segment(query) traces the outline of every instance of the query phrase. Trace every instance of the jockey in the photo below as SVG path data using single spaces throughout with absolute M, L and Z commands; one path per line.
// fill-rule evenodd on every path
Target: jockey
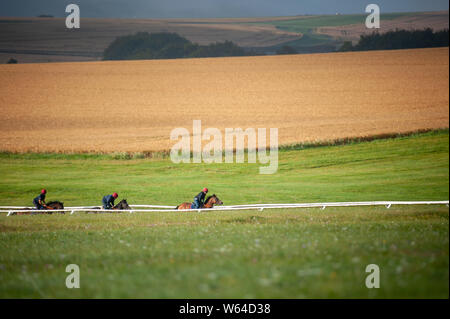
M 115 192 L 111 195 L 107 195 L 103 197 L 102 201 L 103 205 L 103 209 L 112 209 L 114 206 L 114 201 L 118 196 L 119 195 Z
M 42 209 L 46 209 L 47 207 L 45 201 L 45 197 L 47 192 L 46 189 L 42 189 L 40 194 L 36 197 L 33 199 L 33 203 L 36 209 L 40 210 Z
M 208 189 L 206 188 L 204 188 L 198 195 L 194 197 L 194 201 L 191 206 L 191 209 L 196 209 L 201 208 L 203 207 L 205 198 L 207 193 L 208 193 Z

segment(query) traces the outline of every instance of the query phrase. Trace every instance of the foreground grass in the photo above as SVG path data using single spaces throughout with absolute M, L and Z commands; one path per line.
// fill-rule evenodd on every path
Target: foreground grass
M 357 208 L 302 209 L 242 212 L 184 213 L 155 213 L 103 215 L 41 216 L 0 217 L 0 297 L 76 298 L 80 297 L 131 298 L 448 298 L 449 237 L 448 208 L 444 206 L 420 207 Z M 373 263 L 379 265 L 381 272 L 381 289 L 366 289 L 365 284 L 365 266 Z M 65 266 L 72 263 L 80 265 L 81 289 L 67 289 L 65 285 Z
M 76 298 L 80 297 L 115 298 L 449 298 L 449 210 L 443 205 L 439 206 L 341 208 L 227 212 L 72 215 L 0 216 L 0 297 Z M 56 199 L 64 201 L 66 205 L 98 205 L 102 195 L 116 191 L 133 204 L 176 204 L 191 199 L 202 187 L 207 186 L 227 204 L 252 203 L 381 200 L 448 200 L 449 139 L 447 130 L 411 136 L 346 145 L 283 151 L 279 153 L 279 169 L 275 175 L 258 175 L 259 164 L 173 164 L 169 159 L 115 160 L 104 156 L 54 155 L 29 154 L 25 155 L 0 154 L 0 187 L 1 205 L 29 205 L 33 197 L 43 186 L 49 189 L 49 200 Z M 365 266 L 376 263 L 381 269 L 381 289 L 365 288 Z M 72 263 L 79 264 L 81 271 L 81 289 L 67 289 L 65 266 Z

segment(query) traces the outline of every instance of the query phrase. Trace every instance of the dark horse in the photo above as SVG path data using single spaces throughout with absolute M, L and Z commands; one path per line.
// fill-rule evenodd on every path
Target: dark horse
M 60 209 L 64 209 L 64 207 L 63 202 L 56 201 L 52 201 L 48 203 L 47 204 L 47 208 L 50 209 L 55 209 L 59 210 Z M 63 211 L 62 213 L 64 213 Z
M 12 215 L 16 215 L 39 214 L 51 214 L 53 213 L 52 210 L 57 210 L 64 209 L 64 207 L 63 202 L 56 201 L 52 201 L 46 204 L 46 208 L 41 210 L 37 210 L 30 208 L 26 208 L 22 210 L 33 210 L 33 212 L 16 212 L 12 213 Z M 58 213 L 64 214 L 64 212 L 55 212 Z
M 120 210 L 127 210 L 132 208 L 128 205 L 128 204 L 126 199 L 121 200 L 117 205 L 116 205 L 111 209 Z
M 214 194 L 211 196 L 207 197 L 204 204 L 202 208 L 213 208 L 214 205 L 223 205 L 223 202 Z M 191 207 L 191 203 L 185 202 L 176 207 L 176 209 L 181 210 L 190 209 Z
M 113 210 L 128 210 L 132 208 L 128 205 L 128 204 L 126 199 L 124 199 L 110 209 Z M 85 212 L 88 213 L 105 213 L 107 212 L 90 211 Z M 102 209 L 102 207 L 97 207 L 93 209 Z

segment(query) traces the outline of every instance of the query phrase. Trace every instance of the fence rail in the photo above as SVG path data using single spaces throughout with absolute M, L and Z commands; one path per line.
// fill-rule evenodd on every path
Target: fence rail
M 243 205 L 219 206 L 208 209 L 195 209 L 181 210 L 184 212 L 194 211 L 198 212 L 217 211 L 248 210 L 252 210 L 277 209 L 300 208 L 319 208 L 324 209 L 327 207 L 345 207 L 368 206 L 385 206 L 389 208 L 393 205 L 450 205 L 448 200 L 443 201 L 382 201 L 360 202 L 337 202 L 315 203 L 268 204 L 251 204 Z M 51 210 L 52 213 L 63 212 L 70 212 L 71 215 L 77 212 L 91 212 L 93 213 L 106 212 L 110 213 L 115 212 L 126 212 L 130 213 L 141 212 L 180 212 L 175 206 L 155 205 L 129 205 L 133 209 L 125 210 L 112 210 L 98 209 L 99 206 L 80 206 L 66 207 L 65 209 Z M 11 206 L 0 206 L 0 213 L 7 213 L 7 216 L 13 215 L 13 213 L 24 213 L 43 212 L 35 209 L 26 209 L 29 207 Z

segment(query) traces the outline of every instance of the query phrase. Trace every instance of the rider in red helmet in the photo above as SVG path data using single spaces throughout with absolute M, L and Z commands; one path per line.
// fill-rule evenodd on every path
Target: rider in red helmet
M 46 203 L 45 202 L 45 197 L 47 192 L 46 189 L 42 189 L 40 194 L 36 197 L 33 199 L 33 203 L 36 209 L 40 210 L 42 209 L 46 209 L 47 207 Z
M 203 189 L 198 195 L 194 197 L 194 201 L 191 206 L 192 209 L 196 209 L 201 208 L 203 207 L 205 198 L 207 193 L 208 193 L 208 189 L 207 188 L 203 188 Z
M 114 207 L 114 201 L 118 196 L 119 195 L 115 192 L 111 195 L 107 195 L 103 197 L 102 201 L 103 205 L 103 209 L 110 209 Z

